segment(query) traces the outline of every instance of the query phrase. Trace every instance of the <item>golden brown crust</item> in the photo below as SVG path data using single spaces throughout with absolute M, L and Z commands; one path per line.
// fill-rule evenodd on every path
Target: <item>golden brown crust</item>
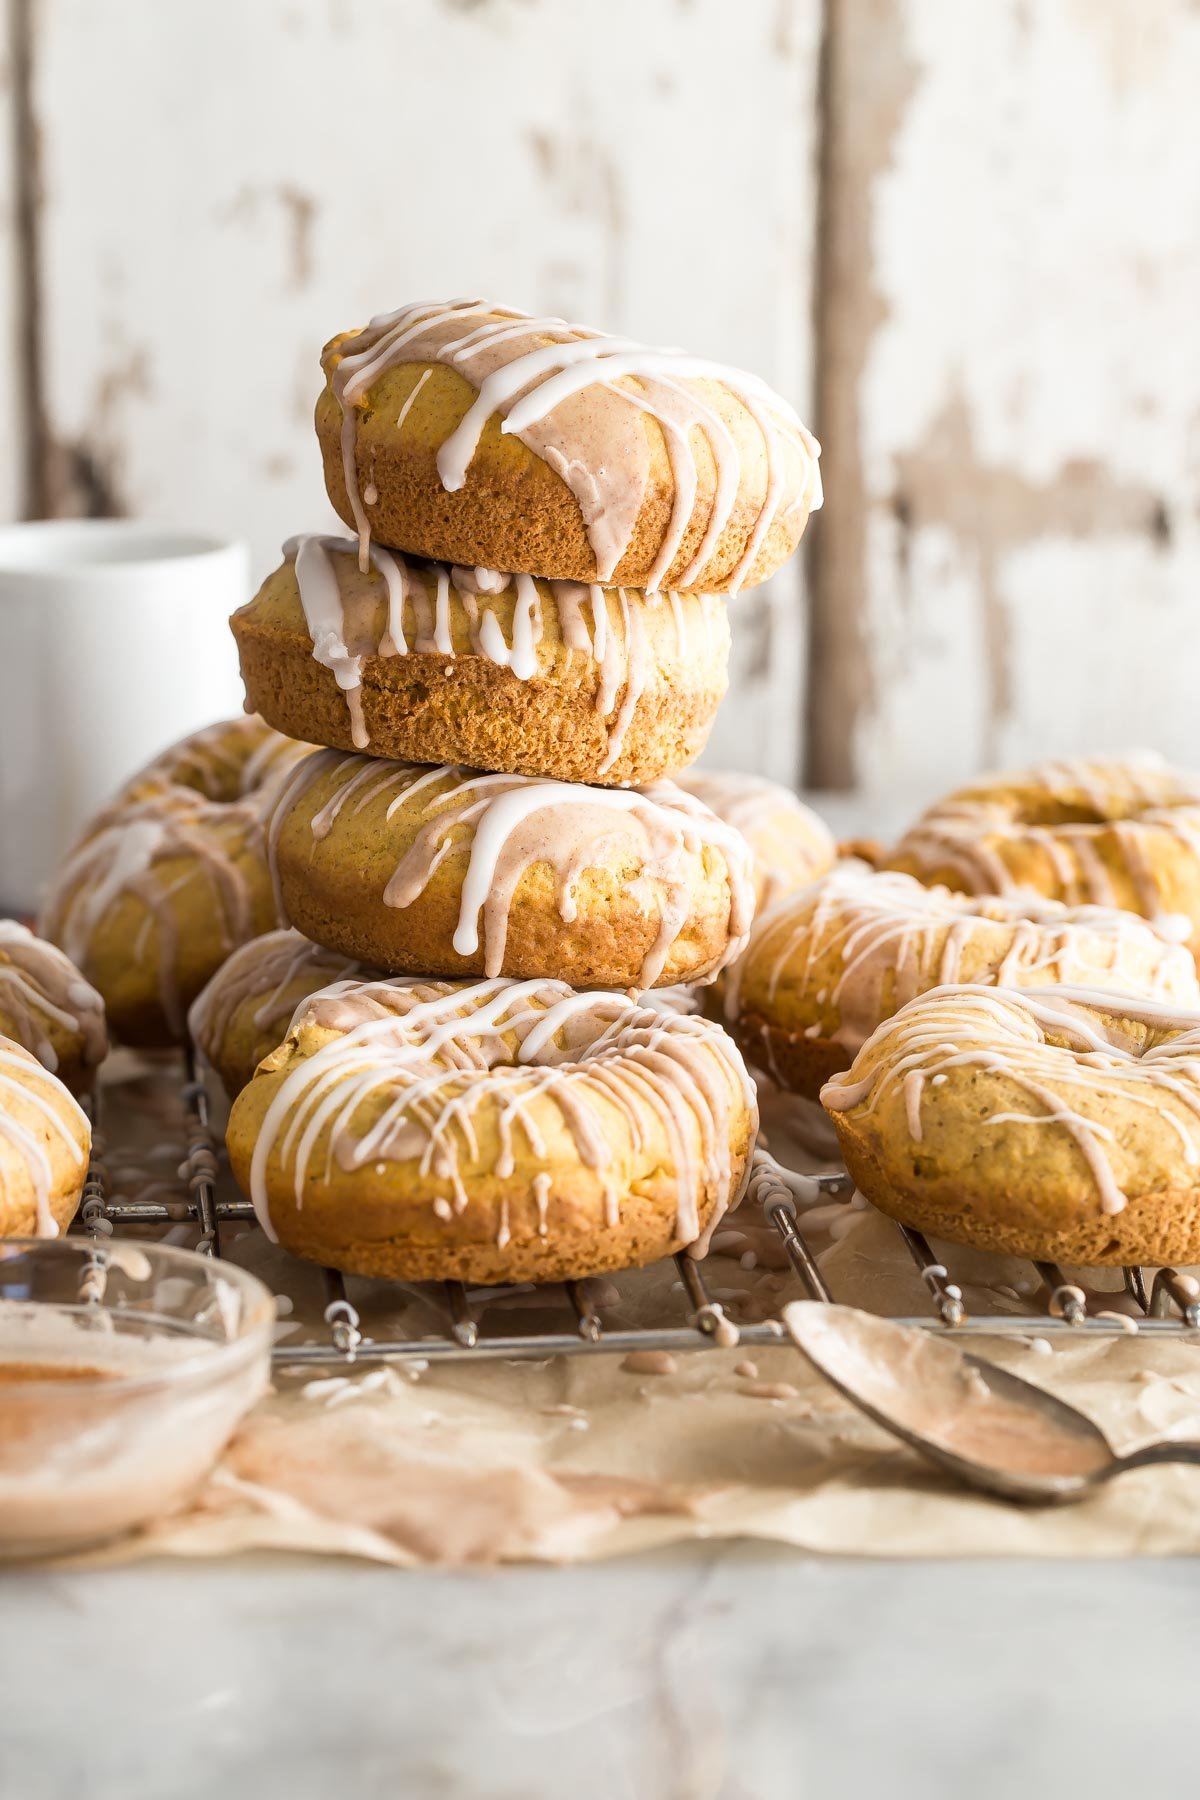
M 577 500 L 556 470 L 515 436 L 502 433 L 496 414 L 487 421 L 461 490 L 444 489 L 435 462 L 439 449 L 475 400 L 475 390 L 461 374 L 441 363 L 411 362 L 390 367 L 370 388 L 366 406 L 356 409 L 355 468 L 372 534 L 381 543 L 435 560 L 586 582 L 598 580 L 595 556 Z M 704 382 L 705 398 L 739 440 L 755 452 L 730 518 L 692 591 L 723 592 L 746 550 L 764 501 L 766 473 L 755 428 L 738 402 L 717 383 Z M 610 579 L 629 588 L 646 588 L 671 522 L 674 483 L 661 429 L 651 417 L 641 415 L 651 463 L 648 485 L 627 549 Z M 317 401 L 315 420 L 329 498 L 340 519 L 356 528 L 341 459 L 342 411 L 328 383 Z M 680 549 L 658 586 L 677 589 L 703 540 L 716 491 L 716 470 L 710 449 L 693 434 L 698 476 L 696 503 Z M 809 517 L 804 506 L 782 510 L 767 531 L 742 585 L 751 586 L 766 579 L 794 552 Z M 789 447 L 784 451 L 787 492 L 800 497 L 810 476 L 807 464 Z M 355 334 L 345 334 L 328 345 L 323 360 L 332 372 L 340 349 Z M 420 387 L 399 431 L 396 422 L 419 383 Z
M 1009 1175 L 991 1205 L 980 1205 L 953 1179 L 933 1179 L 887 1160 L 842 1116 L 834 1119 L 845 1164 L 858 1189 L 882 1212 L 932 1237 L 994 1253 L 1080 1266 L 1193 1265 L 1200 1261 L 1200 1185 L 1131 1195 L 1122 1213 L 1101 1215 L 1082 1182 L 1074 1190 L 1048 1194 L 1032 1164 L 1016 1185 Z
M 35 1235 L 52 1236 L 65 1231 L 74 1215 L 84 1185 L 91 1135 L 87 1120 L 63 1083 L 45 1069 L 29 1051 L 9 1040 L 0 1037 L 0 1112 L 15 1130 L 10 1134 L 0 1130 L 0 1238 Z M 25 1144 L 35 1146 L 28 1154 Z
M 309 939 L 389 972 L 460 977 L 487 973 L 523 978 L 558 978 L 577 988 L 662 986 L 704 979 L 734 953 L 750 901 L 745 848 L 708 815 L 705 840 L 680 844 L 672 888 L 651 868 L 641 838 L 626 828 L 624 815 L 612 814 L 593 821 L 584 864 L 571 883 L 573 909 L 566 905 L 554 867 L 546 860 L 531 860 L 519 875 L 506 910 L 507 927 L 500 966 L 487 968 L 488 928 L 479 930 L 477 947 L 461 955 L 454 947 L 476 835 L 475 823 L 446 824 L 451 851 L 430 867 L 438 816 L 432 806 L 455 805 L 472 772 L 423 770 L 320 751 L 311 775 L 277 807 L 272 829 L 272 850 L 286 917 Z M 687 894 L 686 912 L 651 980 L 642 977 L 659 941 L 670 890 Z M 404 904 L 386 905 L 384 895 L 405 857 L 418 856 L 421 839 L 423 884 Z M 313 822 L 353 781 L 366 782 L 350 803 L 341 804 L 323 836 L 314 833 Z M 410 801 L 401 790 L 415 776 L 423 782 Z M 586 789 L 571 806 L 587 805 Z
M 680 597 L 675 611 L 664 597 L 626 596 L 625 605 L 640 608 L 637 630 L 645 638 L 644 669 L 635 655 L 633 679 L 645 683 L 629 718 L 623 716 L 631 671 L 615 684 L 609 709 L 602 712 L 602 669 L 595 659 L 564 645 L 555 596 L 541 583 L 537 676 L 526 680 L 482 654 L 473 653 L 461 600 L 452 593 L 448 612 L 457 654 L 417 653 L 363 656 L 361 703 L 370 754 L 430 764 L 454 762 L 481 769 L 608 785 L 640 785 L 685 767 L 701 753 L 727 684 L 728 628 L 724 606 L 707 596 Z M 329 668 L 315 660 L 296 585 L 293 561 L 270 575 L 257 597 L 231 618 L 249 704 L 276 729 L 305 742 L 350 750 L 355 747 L 348 701 Z M 361 577 L 338 556 L 339 576 L 349 595 L 370 585 L 375 602 L 366 637 L 377 644 L 387 619 L 381 579 Z M 514 597 L 511 591 L 484 602 L 511 642 Z M 622 635 L 617 595 L 607 599 L 613 640 Z M 417 636 L 408 612 L 410 641 Z

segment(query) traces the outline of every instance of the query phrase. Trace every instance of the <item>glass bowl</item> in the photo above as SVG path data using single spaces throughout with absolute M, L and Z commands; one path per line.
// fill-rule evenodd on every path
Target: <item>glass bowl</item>
M 276 1302 L 267 1287 L 242 1269 L 182 1249 L 130 1240 L 0 1239 L 0 1558 L 43 1556 L 81 1548 L 118 1535 L 176 1506 L 201 1484 L 240 1419 L 266 1389 Z

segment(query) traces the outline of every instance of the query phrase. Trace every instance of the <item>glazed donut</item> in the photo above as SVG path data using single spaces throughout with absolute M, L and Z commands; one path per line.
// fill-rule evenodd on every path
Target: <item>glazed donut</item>
M 1200 952 L 1200 775 L 1175 770 L 1153 753 L 1138 752 L 1122 757 L 1054 761 L 1017 775 L 994 777 L 957 791 L 930 809 L 886 858 L 888 867 L 916 875 L 921 880 L 971 892 L 1009 893 L 1022 887 L 1071 904 L 1089 903 L 1120 907 L 1175 929 Z
M 66 1086 L 23 1046 L 0 1036 L 0 1237 L 27 1236 L 56 1237 L 70 1223 L 78 1204 L 86 1175 L 91 1139 L 89 1120 Z
M 76 1090 L 87 1086 L 108 1050 L 103 999 L 62 951 L 14 920 L 0 920 L 0 1038 L 11 1040 L 32 1053 L 42 1065 Z
M 700 1018 L 651 1011 L 621 994 L 575 992 L 561 981 L 345 984 L 325 990 L 301 1006 L 284 1043 L 268 1057 L 232 1106 L 227 1137 L 232 1167 L 267 1233 L 295 1254 L 360 1275 L 489 1283 L 574 1278 L 648 1263 L 701 1238 L 739 1195 L 757 1122 L 753 1089 L 736 1048 L 720 1027 Z
M 307 536 L 288 541 L 283 564 L 232 620 L 249 704 L 278 729 L 312 743 L 425 763 L 458 762 L 490 770 L 617 785 L 648 782 L 690 763 L 700 753 L 727 683 L 729 632 L 725 603 L 716 596 L 642 593 L 413 561 L 373 544 L 368 574 L 358 569 L 355 542 L 350 538 Z
M 232 1099 L 251 1078 L 259 1062 L 278 1046 L 297 1007 L 311 995 L 335 982 L 376 977 L 378 971 L 364 970 L 360 963 L 310 942 L 297 931 L 285 928 L 265 933 L 240 946 L 222 964 L 192 1004 L 188 1014 L 188 1033 Z
M 725 592 L 766 579 L 795 549 L 810 512 L 820 504 L 819 447 L 787 404 L 757 377 L 711 362 L 476 300 L 408 305 L 334 338 L 321 355 L 326 382 L 315 412 L 330 502 L 365 548 L 371 537 L 418 555 L 454 564 L 526 571 L 537 576 L 638 588 Z
M 1006 991 L 967 985 L 941 988 L 911 1001 L 869 1038 L 845 1076 L 825 1084 L 821 1100 L 833 1117 L 848 1169 L 863 1194 L 884 1212 L 937 1237 L 991 1251 L 1068 1264 L 1165 1265 L 1200 1261 L 1200 1010 L 1071 986 Z
M 1185 946 L 1167 941 L 1134 914 L 1098 907 L 1069 908 L 1033 897 L 973 897 L 921 884 L 910 876 L 843 864 L 757 921 L 746 950 L 726 979 L 726 1016 L 743 1052 L 789 1090 L 815 1099 L 823 1081 L 845 1069 L 875 1028 L 914 996 L 947 983 L 1033 987 L 1066 983 L 1161 998 L 1179 1005 L 1200 1007 L 1200 988 L 1193 959 Z
M 38 929 L 65 951 L 104 998 L 111 1030 L 124 1043 L 152 1047 L 183 1041 L 187 1006 L 234 947 L 279 923 L 265 853 L 265 819 L 273 784 L 306 751 L 253 718 L 242 718 L 208 728 L 172 747 L 130 780 L 111 805 L 90 822 L 51 885 Z
M 747 774 L 698 769 L 677 777 L 678 783 L 746 839 L 752 854 L 757 913 L 766 910 L 784 895 L 795 891 L 831 868 L 837 856 L 837 846 L 825 822 L 786 787 L 764 778 Z
M 666 781 L 640 790 L 602 788 L 382 760 L 325 750 L 313 752 L 290 773 L 274 807 L 268 847 L 283 913 L 307 938 L 393 973 L 564 978 L 574 985 L 640 988 L 709 979 L 740 950 L 751 920 L 753 900 L 746 843 L 694 799 Z

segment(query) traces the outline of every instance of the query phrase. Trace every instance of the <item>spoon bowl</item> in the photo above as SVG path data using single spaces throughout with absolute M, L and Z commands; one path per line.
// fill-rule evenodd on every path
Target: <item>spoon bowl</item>
M 1095 1422 L 1066 1402 L 1014 1374 L 960 1349 L 945 1335 L 895 1323 L 849 1307 L 812 1301 L 791 1303 L 783 1312 L 784 1323 L 797 1348 L 837 1391 L 881 1427 L 963 1482 L 1010 1500 L 1052 1505 L 1081 1499 L 1118 1473 L 1154 1462 L 1200 1463 L 1200 1443 L 1157 1442 L 1119 1456 Z

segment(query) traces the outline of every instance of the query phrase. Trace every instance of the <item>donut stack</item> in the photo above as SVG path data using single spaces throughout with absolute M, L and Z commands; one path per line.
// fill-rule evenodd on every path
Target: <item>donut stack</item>
M 283 563 L 233 620 L 249 705 L 277 730 L 317 747 L 288 773 L 274 806 L 268 848 L 282 911 L 305 942 L 388 974 L 333 1011 L 324 997 L 241 1094 L 229 1126 L 232 1161 L 268 1224 L 294 1248 L 369 1273 L 560 1276 L 647 1260 L 694 1238 L 736 1192 L 753 1130 L 753 1101 L 736 1050 L 715 1024 L 638 1005 L 630 995 L 668 984 L 711 981 L 743 946 L 755 903 L 749 854 L 740 834 L 671 778 L 699 756 L 727 682 L 728 595 L 771 574 L 793 550 L 819 497 L 818 447 L 788 406 L 757 378 L 689 356 L 474 300 L 406 306 L 328 344 L 316 421 L 330 501 L 354 536 L 304 536 L 285 544 Z M 347 1115 L 421 1064 L 426 1085 L 477 1064 L 495 1085 L 503 1066 L 550 1063 L 573 1070 L 596 1043 L 639 1068 L 589 1076 L 626 1115 L 629 1165 L 594 1182 L 600 1213 L 574 1218 L 556 1250 L 556 1161 L 543 1124 L 517 1123 L 528 1098 L 510 1096 L 494 1150 L 443 1141 L 424 1110 L 406 1118 L 421 1168 L 359 1157 L 367 1126 L 297 1163 L 298 1123 L 313 1085 Z M 594 1133 L 621 1138 L 624 1127 L 600 1111 L 583 1121 L 581 1091 L 556 1101 L 579 1191 L 603 1161 Z M 400 1059 L 353 1090 L 358 1035 L 395 1042 Z M 471 1100 L 466 1139 L 482 1140 L 496 1090 Z M 330 1242 L 328 1192 L 342 1181 L 336 1209 L 354 1214 Z M 678 1203 L 684 1169 L 701 1203 Z M 327 1090 L 310 1059 L 329 1061 Z

